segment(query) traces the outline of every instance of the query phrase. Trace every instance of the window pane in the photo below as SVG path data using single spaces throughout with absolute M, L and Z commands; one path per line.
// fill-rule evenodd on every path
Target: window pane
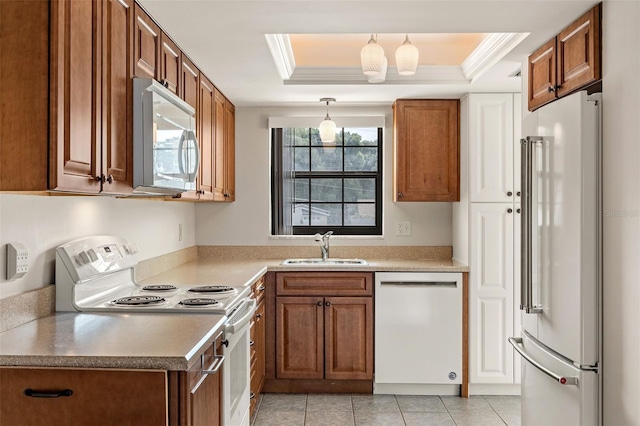
M 344 198 L 345 202 L 361 202 L 366 201 L 371 202 L 375 202 L 376 192 L 376 185 L 375 187 L 376 180 L 373 178 L 361 178 L 355 179 L 344 179 Z
M 295 179 L 294 184 L 295 182 L 295 202 L 309 201 L 309 179 Z
M 342 179 L 311 179 L 311 200 L 315 202 L 342 202 Z
M 293 208 L 292 221 L 292 226 L 309 226 L 310 221 L 309 212 L 309 204 L 295 204 Z
M 311 148 L 311 171 L 337 171 L 342 170 L 342 149 L 334 147 L 322 147 L 318 148 Z
M 288 147 L 293 146 L 295 137 L 295 129 L 289 128 L 284 128 L 282 134 L 283 146 Z
M 342 146 L 342 129 L 337 127 L 336 131 L 336 136 L 335 143 L 330 145 L 326 145 L 321 141 L 319 131 L 317 128 L 311 128 L 311 146 Z
M 378 146 L 378 128 L 344 128 L 344 136 L 345 146 Z
M 345 160 L 344 171 L 376 171 L 378 166 L 378 148 L 352 147 L 345 147 Z
M 309 129 L 307 128 L 296 128 L 294 129 L 285 129 L 293 132 L 296 146 L 309 146 Z
M 354 226 L 375 226 L 375 203 L 353 204 L 345 204 L 344 205 L 345 225 Z
M 342 204 L 329 204 L 311 203 L 311 226 L 342 226 Z
M 295 154 L 295 158 L 294 171 L 309 171 L 310 162 L 309 157 L 309 149 L 305 147 L 306 148 L 294 148 Z

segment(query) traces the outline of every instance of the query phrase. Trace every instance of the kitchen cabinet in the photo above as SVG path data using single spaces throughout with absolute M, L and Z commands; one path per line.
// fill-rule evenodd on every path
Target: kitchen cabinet
M 167 373 L 163 371 L 108 370 L 12 368 L 0 368 L 0 400 L 0 425 L 62 425 L 81 424 L 102 425 L 127 424 L 166 424 L 167 410 Z
M 204 74 L 200 73 L 198 84 L 199 91 L 198 96 L 198 106 L 196 109 L 197 116 L 196 120 L 197 130 L 197 135 L 200 146 L 200 167 L 198 175 L 196 192 L 198 193 L 198 199 L 201 200 L 213 201 L 215 153 L 215 129 L 214 125 L 215 89 L 213 84 L 208 80 Z
M 134 76 L 141 78 L 152 78 L 158 80 L 160 72 L 159 67 L 160 41 L 161 31 L 159 27 L 136 2 L 134 9 L 134 14 L 135 18 L 134 27 Z
M 459 201 L 459 100 L 396 100 L 393 106 L 394 116 L 394 201 Z
M 214 201 L 235 201 L 235 108 L 232 103 L 227 100 L 222 93 L 215 89 L 214 102 L 214 116 L 215 140 L 214 144 L 215 148 L 214 157 L 214 180 L 213 197 Z
M 373 380 L 373 322 L 372 273 L 324 273 L 293 272 L 276 274 L 276 379 L 350 380 Z
M 224 168 L 225 172 L 224 189 L 223 193 L 225 200 L 231 202 L 235 201 L 235 106 L 228 100 L 225 101 L 224 132 Z
M 195 109 L 197 110 L 198 106 L 199 84 L 199 79 L 200 73 L 196 66 L 183 54 L 181 54 L 181 63 L 180 70 L 181 74 L 180 79 L 181 88 L 180 91 L 182 99 Z
M 251 398 L 250 413 L 253 418 L 265 379 L 266 327 L 265 288 L 265 277 L 263 276 L 252 285 L 252 297 L 256 300 L 257 304 L 255 313 L 251 323 L 250 364 L 250 370 L 251 377 L 250 382 Z
M 461 100 L 461 201 L 453 205 L 453 237 L 454 259 L 469 265 L 469 381 L 471 394 L 500 394 L 519 393 L 519 360 L 507 341 L 508 337 L 519 335 L 520 325 L 519 305 L 520 261 L 520 206 L 519 201 L 520 179 L 521 95 L 508 94 L 469 94 Z
M 83 2 L 65 0 L 51 2 L 51 49 L 50 100 L 51 104 L 50 161 L 49 188 L 55 190 L 96 193 L 130 193 L 132 189 L 132 79 L 131 53 L 133 45 L 133 2 L 110 0 Z
M 182 98 L 181 81 L 181 52 L 177 45 L 174 43 L 166 33 L 162 32 L 160 38 L 160 55 L 159 80 L 165 87 Z
M 528 107 L 531 111 L 558 98 L 571 93 L 601 79 L 601 4 L 598 4 L 563 30 L 555 37 L 530 55 L 528 62 Z

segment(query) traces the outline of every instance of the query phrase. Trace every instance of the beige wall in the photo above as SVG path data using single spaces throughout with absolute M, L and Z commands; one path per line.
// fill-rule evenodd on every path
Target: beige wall
M 286 240 L 270 238 L 270 156 L 268 120 L 269 116 L 318 116 L 318 124 L 326 113 L 324 108 L 247 107 L 236 109 L 236 202 L 229 204 L 202 204 L 196 206 L 196 243 L 200 245 L 215 244 L 225 245 L 316 244 L 310 237 Z M 383 238 L 341 237 L 333 238 L 332 244 L 343 245 L 451 245 L 451 203 L 392 203 L 392 107 L 339 107 L 331 106 L 331 116 L 337 121 L 339 116 L 385 115 L 383 185 Z M 396 221 L 412 221 L 412 236 L 396 237 L 394 227 Z
M 603 51 L 604 193 L 604 332 L 604 425 L 640 425 L 640 197 L 640 28 L 640 1 L 605 1 L 603 9 Z
M 140 248 L 139 261 L 193 246 L 195 241 L 194 203 L 160 201 L 93 196 L 44 196 L 0 194 L 0 299 L 8 297 L 45 286 L 54 282 L 55 247 L 73 239 L 91 235 L 110 234 L 117 235 L 137 244 Z M 10 241 L 24 244 L 29 251 L 29 272 L 21 279 L 6 281 L 6 245 Z M 178 242 L 178 225 L 183 223 L 183 240 Z

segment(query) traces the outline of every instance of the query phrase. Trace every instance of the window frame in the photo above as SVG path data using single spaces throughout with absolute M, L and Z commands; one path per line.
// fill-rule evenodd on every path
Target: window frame
M 271 135 L 272 150 L 271 163 L 272 170 L 271 185 L 272 192 L 271 197 L 272 222 L 271 227 L 272 235 L 311 235 L 333 231 L 334 235 L 359 236 L 382 236 L 382 229 L 383 199 L 382 195 L 383 175 L 383 141 L 384 127 L 376 127 L 378 136 L 377 145 L 363 146 L 377 149 L 377 171 L 345 171 L 345 150 L 353 147 L 344 145 L 344 130 L 350 127 L 342 127 L 340 132 L 343 144 L 332 146 L 328 149 L 342 149 L 342 170 L 330 171 L 295 171 L 292 178 L 306 178 L 310 180 L 314 178 L 329 178 L 342 180 L 342 190 L 341 201 L 312 203 L 311 198 L 305 203 L 310 206 L 314 204 L 334 204 L 342 206 L 342 220 L 344 224 L 344 206 L 351 204 L 370 204 L 345 202 L 344 179 L 357 178 L 375 179 L 375 224 L 371 226 L 337 225 L 321 226 L 292 226 L 292 234 L 279 232 L 284 229 L 283 222 L 283 211 L 284 205 L 282 159 L 283 128 L 271 128 Z M 308 128 L 309 140 L 309 149 L 322 147 L 319 145 L 311 145 L 311 128 Z M 294 149 L 301 149 L 301 145 Z

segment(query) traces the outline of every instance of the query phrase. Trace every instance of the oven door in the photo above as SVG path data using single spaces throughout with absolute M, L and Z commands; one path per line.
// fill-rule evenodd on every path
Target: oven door
M 223 353 L 225 357 L 225 362 L 223 370 L 223 409 L 224 425 L 231 426 L 248 426 L 250 421 L 249 409 L 250 405 L 250 354 L 249 350 L 250 336 L 250 322 L 256 307 L 256 301 L 252 299 L 245 299 L 240 305 L 230 316 L 225 326 L 225 339 Z

